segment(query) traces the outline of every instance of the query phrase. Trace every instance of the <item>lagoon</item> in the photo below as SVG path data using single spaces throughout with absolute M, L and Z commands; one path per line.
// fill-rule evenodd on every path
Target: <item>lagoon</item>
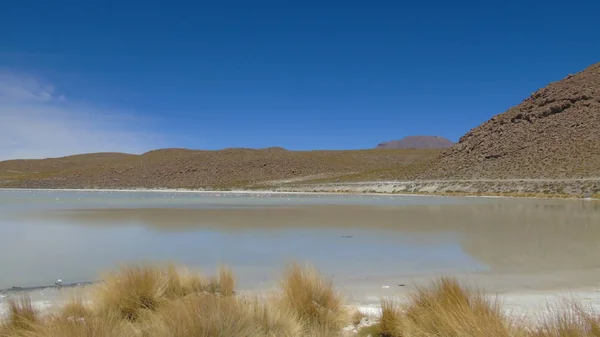
M 379 195 L 232 193 L 153 191 L 73 191 L 1 190 L 0 195 L 0 289 L 53 284 L 59 278 L 66 283 L 100 280 L 103 272 L 124 264 L 144 262 L 173 262 L 211 274 L 223 263 L 236 272 L 241 290 L 261 290 L 273 287 L 284 266 L 293 261 L 311 263 L 348 293 L 351 302 L 374 303 L 382 296 L 439 275 L 453 275 L 476 281 L 495 291 L 584 287 L 600 280 L 600 204 L 594 201 Z

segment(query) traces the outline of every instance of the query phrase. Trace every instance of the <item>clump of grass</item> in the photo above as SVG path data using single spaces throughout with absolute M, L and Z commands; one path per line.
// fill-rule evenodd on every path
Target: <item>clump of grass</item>
M 25 296 L 17 299 L 12 298 L 7 302 L 8 310 L 8 314 L 0 328 L 0 335 L 15 336 L 23 336 L 27 334 L 36 331 L 40 324 L 39 315 L 33 306 L 29 297 Z
M 93 311 L 90 305 L 86 304 L 79 298 L 75 298 L 68 302 L 63 306 L 61 308 L 59 312 L 59 316 L 68 319 L 74 319 L 85 318 L 93 316 Z
M 339 331 L 347 322 L 347 313 L 343 305 L 341 296 L 330 281 L 326 280 L 320 276 L 314 268 L 308 267 L 301 267 L 297 264 L 292 264 L 286 271 L 285 276 L 281 285 L 282 289 L 281 299 L 282 307 L 290 309 L 302 322 L 308 326 L 318 327 L 318 330 Z
M 126 337 L 141 336 L 139 329 L 135 327 L 127 321 L 125 321 L 120 317 L 108 315 L 95 315 L 88 311 L 82 311 L 83 317 L 70 316 L 63 313 L 59 315 L 48 318 L 40 332 L 31 337 Z
M 171 276 L 169 271 L 166 273 L 158 268 L 147 266 L 133 266 L 131 267 L 123 267 L 116 273 L 109 275 L 106 279 L 104 284 L 96 290 L 96 303 L 100 311 L 108 315 L 113 315 L 130 320 L 136 320 L 139 316 L 141 310 L 156 310 L 166 298 L 167 291 L 170 281 L 167 276 Z
M 367 330 L 372 336 L 389 337 L 402 337 L 413 336 L 417 337 L 434 336 L 460 337 L 467 336 L 479 336 L 483 337 L 502 336 L 515 336 L 518 330 L 514 324 L 503 315 L 499 302 L 488 298 L 480 291 L 461 286 L 455 279 L 447 278 L 441 278 L 428 287 L 418 288 L 414 294 L 410 295 L 408 303 L 401 307 L 398 303 L 391 300 L 382 300 L 382 315 L 378 325 Z
M 235 294 L 235 278 L 232 272 L 229 268 L 223 266 L 220 268 L 218 282 L 217 280 L 218 287 L 215 292 L 223 296 L 231 296 Z
M 44 327 L 39 335 L 55 337 L 75 337 L 77 336 L 88 337 L 96 336 L 101 337 L 118 336 L 121 331 L 122 321 L 115 316 L 108 320 L 108 316 L 101 315 L 97 316 L 89 305 L 85 303 L 79 298 L 75 298 L 61 307 L 59 311 L 47 318 L 44 323 Z
M 532 337 L 596 337 L 600 336 L 600 316 L 591 314 L 579 303 L 575 301 L 566 301 L 563 305 L 556 308 L 549 306 L 548 313 L 542 316 L 541 324 L 528 334 Z
M 251 317 L 261 336 L 286 336 L 290 337 L 301 336 L 305 328 L 300 322 L 296 314 L 289 308 L 281 306 L 277 298 L 264 299 L 254 298 L 246 301 Z
M 350 317 L 351 323 L 354 325 L 359 325 L 362 321 L 364 318 L 368 317 L 366 314 L 357 309 L 354 309 L 351 314 Z
M 343 334 L 341 330 L 337 331 L 325 326 L 311 326 L 301 336 L 304 337 L 338 337 L 347 336 Z
M 117 316 L 134 321 L 139 317 L 140 311 L 148 310 L 154 311 L 166 301 L 187 296 L 191 294 L 212 291 L 233 292 L 231 288 L 234 283 L 233 275 L 221 272 L 221 277 L 214 282 L 209 282 L 197 274 L 193 274 L 186 270 L 177 270 L 174 266 L 161 267 L 145 265 L 147 266 L 137 266 L 123 267 L 117 272 L 109 275 L 102 286 L 96 290 L 96 304 L 101 311 L 115 312 Z M 222 280 L 225 275 L 227 280 Z M 225 286 L 225 290 L 221 289 Z
M 379 335 L 383 337 L 391 337 L 402 336 L 401 331 L 403 327 L 402 324 L 402 312 L 399 304 L 392 300 L 388 299 L 384 299 L 381 303 L 381 315 L 379 323 Z
M 259 336 L 257 327 L 253 322 L 247 307 L 235 298 L 231 297 L 223 297 L 212 294 L 200 294 L 176 301 L 172 301 L 160 309 L 154 314 L 147 328 L 150 336 L 155 337 L 177 337 L 220 336 L 253 337 Z
M 423 335 L 464 336 L 511 336 L 512 326 L 502 312 L 500 304 L 497 300 L 487 298 L 481 291 L 461 286 L 457 280 L 449 278 L 441 278 L 428 287 L 418 289 L 411 297 L 405 312 L 403 322 L 403 329 Z

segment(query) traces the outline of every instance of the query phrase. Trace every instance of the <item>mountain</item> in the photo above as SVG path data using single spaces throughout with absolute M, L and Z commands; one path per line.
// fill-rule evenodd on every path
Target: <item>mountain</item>
M 463 136 L 456 145 L 442 154 L 439 160 L 438 169 L 428 173 L 427 177 L 478 178 L 549 178 L 554 179 L 600 177 L 600 62 L 538 90 L 518 105 L 480 125 Z
M 159 149 L 140 155 L 133 155 L 114 153 L 99 153 L 38 160 L 15 160 L 0 162 L 0 187 L 43 188 L 212 188 L 220 189 L 239 188 L 281 180 L 292 181 L 339 177 L 343 175 L 382 170 L 409 168 L 416 164 L 436 158 L 440 150 L 414 149 L 362 150 L 350 151 L 288 151 L 282 148 L 250 149 L 233 148 L 216 151 L 208 151 L 181 149 Z
M 398 140 L 394 140 L 378 144 L 376 148 L 381 149 L 388 149 L 392 148 L 397 149 L 407 149 L 411 148 L 422 149 L 436 149 L 449 148 L 455 144 L 451 141 L 442 137 L 436 136 L 409 136 Z

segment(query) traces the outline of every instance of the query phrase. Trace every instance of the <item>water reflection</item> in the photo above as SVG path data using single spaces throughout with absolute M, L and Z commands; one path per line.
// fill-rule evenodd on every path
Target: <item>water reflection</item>
M 111 226 L 130 224 L 144 225 L 153 230 L 166 232 L 208 230 L 232 233 L 265 230 L 275 233 L 295 229 L 332 229 L 341 236 L 346 235 L 348 231 L 358 229 L 379 234 L 384 241 L 397 240 L 404 234 L 420 234 L 421 242 L 426 242 L 432 233 L 453 233 L 455 239 L 466 253 L 497 271 L 508 271 L 585 268 L 600 268 L 600 207 L 597 202 L 574 201 L 504 200 L 497 203 L 485 205 L 382 206 L 377 207 L 346 205 L 308 206 L 262 209 L 193 209 L 185 210 L 148 208 L 142 209 L 115 209 L 44 212 L 44 217 L 78 225 Z
M 78 193 L 60 194 L 60 200 L 51 200 L 56 194 L 47 193 L 42 198 L 37 194 L 31 202 L 26 198 L 0 204 L 0 287 L 36 285 L 41 282 L 52 282 L 58 278 L 72 282 L 96 279 L 97 273 L 124 262 L 149 260 L 154 261 L 172 260 L 179 263 L 211 269 L 221 262 L 232 266 L 248 287 L 257 286 L 274 279 L 284 263 L 291 260 L 308 260 L 340 280 L 365 280 L 371 278 L 438 272 L 463 272 L 486 271 L 502 273 L 595 269 L 600 267 L 600 203 L 581 201 L 463 198 L 431 198 L 385 199 L 380 205 L 371 199 L 362 205 L 356 197 L 345 203 L 332 196 L 321 206 L 316 196 L 306 197 L 252 200 L 248 197 L 188 197 L 183 201 L 172 201 L 160 194 L 149 194 L 148 199 L 141 200 L 135 193 L 123 206 L 123 196 Z

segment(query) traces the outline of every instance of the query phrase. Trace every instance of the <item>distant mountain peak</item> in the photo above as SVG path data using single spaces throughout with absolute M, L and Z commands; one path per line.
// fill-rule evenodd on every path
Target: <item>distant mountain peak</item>
M 395 148 L 401 149 L 404 148 L 431 149 L 442 148 L 448 148 L 454 145 L 454 142 L 442 137 L 438 136 L 408 136 L 398 140 L 394 140 L 378 144 L 376 148 L 382 149 Z

